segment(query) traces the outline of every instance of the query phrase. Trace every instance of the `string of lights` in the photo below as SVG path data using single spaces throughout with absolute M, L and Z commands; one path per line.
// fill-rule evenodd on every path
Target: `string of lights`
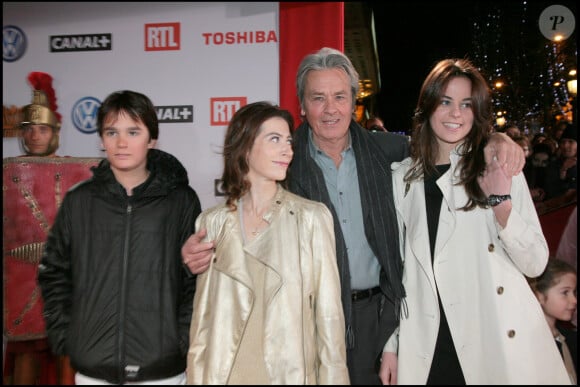
M 537 14 L 530 12 L 528 1 L 520 1 L 508 6 L 489 6 L 473 23 L 473 61 L 487 77 L 493 96 L 494 112 L 496 116 L 496 127 L 500 128 L 506 125 L 517 125 L 526 135 L 545 131 L 560 119 L 572 120 L 572 99 L 576 96 L 570 95 L 567 85 L 570 70 L 576 70 L 577 52 L 575 34 L 567 39 L 556 41 L 549 40 L 542 35 L 538 27 Z

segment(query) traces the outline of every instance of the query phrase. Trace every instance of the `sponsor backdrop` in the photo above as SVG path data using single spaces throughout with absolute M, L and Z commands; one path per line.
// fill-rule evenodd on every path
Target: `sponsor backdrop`
M 297 64 L 303 55 L 325 45 L 343 49 L 343 36 L 336 36 L 336 31 L 342 31 L 343 19 L 326 22 L 334 26 L 331 41 L 314 37 L 308 32 L 306 45 L 299 44 L 304 34 L 285 32 L 291 49 L 280 43 L 279 19 L 280 9 L 289 10 L 290 15 L 295 14 L 300 3 L 257 2 L 90 2 L 86 3 L 68 2 L 39 3 L 35 2 L 3 2 L 3 106 L 22 106 L 31 102 L 32 92 L 26 78 L 31 71 L 42 71 L 52 75 L 59 113 L 63 116 L 59 156 L 104 157 L 96 130 L 96 112 L 102 100 L 113 91 L 131 89 L 148 95 L 156 106 L 160 124 L 160 135 L 157 147 L 176 156 L 188 170 L 191 185 L 199 194 L 204 209 L 222 200 L 215 188 L 215 180 L 220 178 L 222 170 L 221 147 L 228 121 L 236 110 L 247 103 L 262 100 L 278 103 L 288 100 L 293 106 L 281 105 L 296 114 L 297 106 L 293 84 Z M 3 137 L 3 158 L 23 154 L 16 137 Z M 280 75 L 280 57 L 287 58 L 284 63 L 291 63 L 293 68 Z M 293 87 L 281 97 L 279 85 L 281 81 Z M 292 20 L 304 23 L 309 21 L 306 12 Z M 310 10 L 329 6 L 324 3 L 309 3 Z M 331 7 L 342 10 L 342 3 L 335 3 Z M 334 11 L 329 17 L 343 16 L 341 12 Z M 320 14 L 314 13 L 315 21 L 320 22 Z

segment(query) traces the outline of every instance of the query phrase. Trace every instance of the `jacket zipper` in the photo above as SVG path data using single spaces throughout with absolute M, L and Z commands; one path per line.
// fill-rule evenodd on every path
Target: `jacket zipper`
M 123 365 L 125 364 L 125 344 L 124 327 L 126 307 L 127 280 L 128 274 L 129 246 L 131 226 L 132 205 L 128 204 L 126 211 L 126 219 L 125 236 L 123 250 L 123 264 L 121 284 L 120 301 L 119 320 L 118 324 L 119 328 L 118 341 L 118 349 L 119 379 L 121 384 L 124 384 L 125 380 L 125 370 Z

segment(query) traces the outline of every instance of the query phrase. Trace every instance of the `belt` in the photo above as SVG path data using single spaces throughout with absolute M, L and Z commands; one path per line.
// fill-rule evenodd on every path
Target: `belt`
M 371 288 L 370 289 L 358 290 L 352 291 L 351 295 L 352 301 L 355 301 L 369 298 L 374 295 L 381 293 L 381 289 L 378 285 L 377 287 Z

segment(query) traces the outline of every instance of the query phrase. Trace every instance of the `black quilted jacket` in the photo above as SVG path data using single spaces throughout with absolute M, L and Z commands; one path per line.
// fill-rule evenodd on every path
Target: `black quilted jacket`
M 53 352 L 70 356 L 72 367 L 83 374 L 117 384 L 127 381 L 151 380 L 173 376 L 185 370 L 190 320 L 192 314 L 195 277 L 188 274 L 182 263 L 180 248 L 194 230 L 195 220 L 201 211 L 199 198 L 189 184 L 186 170 L 176 158 L 159 150 L 151 149 L 148 154 L 148 169 L 152 172 L 147 181 L 134 189 L 131 197 L 127 196 L 125 190 L 115 179 L 107 159 L 93 169 L 93 177 L 72 188 L 66 195 L 47 240 L 45 251 L 40 264 L 38 280 L 42 291 L 48 336 Z

